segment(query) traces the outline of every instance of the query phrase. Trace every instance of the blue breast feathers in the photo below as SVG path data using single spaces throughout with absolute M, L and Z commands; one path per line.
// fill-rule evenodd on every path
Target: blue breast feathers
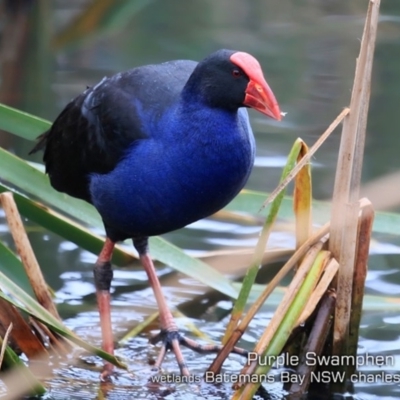
M 90 177 L 90 190 L 93 203 L 100 213 L 107 225 L 132 237 L 153 236 L 177 229 L 214 213 L 231 201 L 245 185 L 254 162 L 254 137 L 249 123 L 246 109 L 241 108 L 236 113 L 195 105 L 181 107 L 178 103 L 157 119 L 146 118 L 147 122 L 145 129 L 149 131 L 148 138 L 135 141 L 113 171 L 103 175 L 95 174 Z

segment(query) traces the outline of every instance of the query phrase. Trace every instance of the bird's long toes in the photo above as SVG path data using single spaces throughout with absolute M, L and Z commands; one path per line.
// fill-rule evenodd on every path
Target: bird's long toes
M 163 361 L 167 352 L 167 346 L 165 342 L 163 342 L 159 353 L 156 361 L 152 367 L 153 370 L 155 371 L 159 371 L 161 367 Z
M 180 346 L 180 343 L 182 339 L 182 337 L 178 333 L 179 337 L 174 337 L 171 342 L 172 350 L 174 353 L 179 367 L 182 375 L 185 376 L 189 376 L 190 374 L 189 370 L 184 359 Z
M 157 335 L 150 339 L 150 343 L 154 345 L 160 342 L 162 343 L 161 348 L 156 361 L 154 364 L 152 369 L 156 372 L 160 369 L 163 361 L 167 352 L 170 350 L 174 353 L 176 359 L 182 375 L 186 375 L 189 376 L 190 374 L 185 361 L 180 347 L 180 343 L 186 339 L 177 331 L 161 330 Z

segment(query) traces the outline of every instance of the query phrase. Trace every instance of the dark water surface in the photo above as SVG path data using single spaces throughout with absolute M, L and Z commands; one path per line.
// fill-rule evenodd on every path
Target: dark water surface
M 97 24 L 89 31 L 77 37 L 78 23 L 66 43 L 55 45 L 53 41 L 90 2 L 74 1 L 35 2 L 21 18 L 3 17 L 2 72 L 1 101 L 52 121 L 70 99 L 105 76 L 140 65 L 174 59 L 200 59 L 218 48 L 231 48 L 249 52 L 258 58 L 283 110 L 288 113 L 283 122 L 276 123 L 253 111 L 251 117 L 257 140 L 257 160 L 247 188 L 269 191 L 276 186 L 286 157 L 295 139 L 300 136 L 311 146 L 330 123 L 349 101 L 356 59 L 368 1 L 220 0 L 116 1 L 117 13 L 109 15 L 108 23 Z M 400 102 L 400 1 L 383 1 L 374 69 L 363 178 L 364 183 L 400 170 L 399 106 Z M 100 329 L 95 300 L 92 272 L 95 256 L 62 239 L 27 222 L 31 240 L 47 281 L 56 291 L 60 311 L 68 326 L 93 344 L 100 345 Z M 129 362 L 130 373 L 121 373 L 114 386 L 102 390 L 107 399 L 229 399 L 232 393 L 228 382 L 220 386 L 175 384 L 170 394 L 171 385 L 150 388 L 146 383 L 151 370 L 147 360 L 156 358 L 156 349 L 147 347 L 148 335 L 129 341 L 116 352 Z M 139 267 L 115 270 L 112 301 L 114 331 L 117 338 L 156 310 L 154 296 L 147 286 L 145 272 Z M 369 365 L 360 368 L 363 373 L 371 375 L 379 373 L 400 374 L 400 310 L 373 310 L 371 304 L 366 308 L 362 321 L 359 354 L 393 355 L 394 364 L 381 367 Z M 249 246 L 255 244 L 258 228 L 209 220 L 199 222 L 184 230 L 166 235 L 169 240 L 195 254 L 227 247 Z M 380 235 L 373 244 L 366 293 L 400 297 L 400 238 Z M 72 362 L 59 366 L 53 379 L 48 381 L 49 389 L 46 399 L 99 399 L 99 359 L 84 357 L 90 365 Z M 313 159 L 313 192 L 316 199 L 331 198 L 340 135 L 338 130 L 323 146 Z M 168 303 L 177 306 L 205 293 L 205 287 L 182 275 L 176 275 L 167 267 L 160 267 L 160 274 Z M 181 307 L 200 330 L 216 341 L 221 340 L 228 318 L 217 319 L 230 304 L 217 298 L 217 308 L 194 306 Z M 353 399 L 395 399 L 400 397 L 398 384 L 385 383 L 377 377 L 373 383 L 355 383 Z M 251 349 L 271 317 L 276 304 L 266 304 L 240 345 Z M 32 143 L 1 133 L 0 144 L 25 158 Z M 191 372 L 200 376 L 210 363 L 213 356 L 200 356 L 184 351 Z M 270 246 L 291 246 L 294 238 L 290 232 L 273 235 Z M 271 399 L 284 399 L 281 383 L 266 385 Z M 243 361 L 234 355 L 225 367 L 225 372 L 238 373 Z M 0 238 L 10 242 L 3 216 L 0 210 Z M 174 360 L 170 355 L 163 367 L 171 373 L 179 372 Z M 21 47 L 17 50 L 17 32 L 23 36 Z M 188 320 L 178 319 L 179 326 L 184 330 Z M 330 395 L 322 393 L 311 398 L 328 399 Z M 132 4 L 141 5 L 141 10 L 136 12 Z

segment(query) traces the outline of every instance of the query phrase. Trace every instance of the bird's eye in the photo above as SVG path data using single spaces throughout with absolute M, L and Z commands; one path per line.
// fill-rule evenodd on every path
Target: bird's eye
M 240 76 L 241 76 L 241 74 L 240 70 L 235 68 L 235 69 L 232 70 L 232 75 L 236 78 Z

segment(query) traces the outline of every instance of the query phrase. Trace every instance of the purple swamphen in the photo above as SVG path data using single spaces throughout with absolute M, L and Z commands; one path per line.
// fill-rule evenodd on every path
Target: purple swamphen
M 114 349 L 110 312 L 110 286 L 113 274 L 110 262 L 115 243 L 128 238 L 132 239 L 155 295 L 160 315 L 161 332 L 152 342 L 162 341 L 162 348 L 155 366 L 160 367 L 166 352 L 171 349 L 175 354 L 182 374 L 189 375 L 179 345 L 184 345 L 194 350 L 203 351 L 208 348 L 180 335 L 164 297 L 148 249 L 148 237 L 173 231 L 214 213 L 229 203 L 245 185 L 253 165 L 255 148 L 254 139 L 245 107 L 251 107 L 272 118 L 280 121 L 281 113 L 274 95 L 264 78 L 259 62 L 247 53 L 220 49 L 199 62 L 179 60 L 135 68 L 104 79 L 96 85 L 89 88 L 69 103 L 57 118 L 50 129 L 39 137 L 39 142 L 31 152 L 44 149 L 44 161 L 51 184 L 55 189 L 93 204 L 103 219 L 107 238 L 94 267 L 94 274 L 104 350 L 113 353 Z M 112 371 L 111 364 L 105 364 L 102 376 L 107 377 Z M 209 346 L 208 350 L 215 350 L 216 346 Z

